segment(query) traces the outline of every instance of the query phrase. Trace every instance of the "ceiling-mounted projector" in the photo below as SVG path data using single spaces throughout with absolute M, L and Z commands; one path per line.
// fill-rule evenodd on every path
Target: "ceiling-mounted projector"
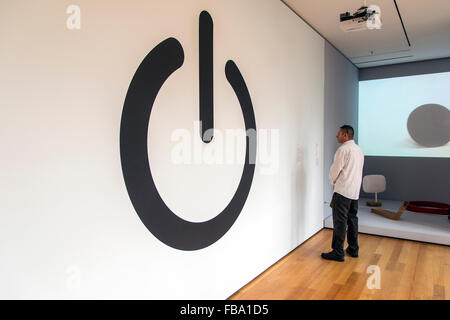
M 355 31 L 378 29 L 380 29 L 382 25 L 381 18 L 381 12 L 380 8 L 376 5 L 371 5 L 367 6 L 363 6 L 360 8 L 352 15 L 348 12 L 342 13 L 340 15 L 340 26 L 342 30 L 346 32 Z

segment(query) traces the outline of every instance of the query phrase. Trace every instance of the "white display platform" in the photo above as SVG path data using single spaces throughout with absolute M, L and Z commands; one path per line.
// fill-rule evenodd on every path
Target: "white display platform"
M 359 232 L 364 233 L 425 242 L 447 245 L 450 245 L 450 221 L 446 215 L 437 215 L 405 211 L 401 216 L 399 220 L 392 220 L 370 212 L 371 207 L 366 206 L 366 201 L 373 201 L 373 199 L 359 199 L 359 205 L 358 216 Z M 396 212 L 402 204 L 402 201 L 382 200 L 378 200 L 382 202 L 382 207 L 377 207 Z M 328 216 L 324 221 L 324 228 L 333 228 L 332 217 L 332 212 L 328 202 L 325 205 L 325 215 Z

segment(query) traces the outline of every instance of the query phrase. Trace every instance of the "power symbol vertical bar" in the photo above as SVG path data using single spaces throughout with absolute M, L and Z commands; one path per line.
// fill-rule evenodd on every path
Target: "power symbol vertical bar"
M 205 11 L 202 11 L 199 19 L 199 105 L 200 135 L 203 142 L 208 143 L 213 139 L 213 130 L 214 126 L 213 107 L 214 103 L 213 90 L 213 22 L 209 13 Z

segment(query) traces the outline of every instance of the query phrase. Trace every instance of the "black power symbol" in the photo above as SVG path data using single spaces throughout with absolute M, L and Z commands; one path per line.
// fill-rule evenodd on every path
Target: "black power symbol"
M 139 66 L 134 75 L 127 92 L 122 113 L 120 132 L 120 152 L 123 175 L 130 199 L 140 219 L 153 235 L 168 246 L 182 250 L 196 250 L 204 248 L 212 244 L 222 237 L 231 227 L 239 215 L 249 194 L 255 169 L 256 147 L 256 136 L 250 144 L 249 136 L 246 137 L 246 152 L 243 172 L 237 189 L 230 202 L 220 214 L 205 222 L 191 222 L 180 218 L 169 209 L 159 194 L 152 176 L 149 164 L 147 145 L 148 128 L 151 111 L 158 92 L 170 75 L 182 66 L 184 59 L 184 53 L 181 44 L 174 38 L 168 38 L 160 43 L 148 53 Z M 207 144 L 213 137 L 213 21 L 208 12 L 202 10 L 199 20 L 199 71 L 200 103 L 201 139 Z M 256 121 L 250 96 L 244 80 L 236 64 L 230 60 L 225 64 L 225 74 L 240 103 L 246 130 L 256 132 Z

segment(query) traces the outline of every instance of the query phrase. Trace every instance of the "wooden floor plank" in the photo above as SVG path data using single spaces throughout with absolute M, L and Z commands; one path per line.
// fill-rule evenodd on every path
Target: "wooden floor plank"
M 253 299 L 257 300 L 262 299 L 274 300 L 287 299 L 362 299 L 366 300 L 375 299 L 450 299 L 450 247 L 446 246 L 363 234 L 359 234 L 359 258 L 345 257 L 345 262 L 338 262 L 325 260 L 320 257 L 320 253 L 330 251 L 332 230 L 323 229 L 232 296 L 230 300 Z M 372 268 L 379 268 L 381 279 L 379 289 L 369 288 L 367 284 L 369 277 L 374 276 Z

